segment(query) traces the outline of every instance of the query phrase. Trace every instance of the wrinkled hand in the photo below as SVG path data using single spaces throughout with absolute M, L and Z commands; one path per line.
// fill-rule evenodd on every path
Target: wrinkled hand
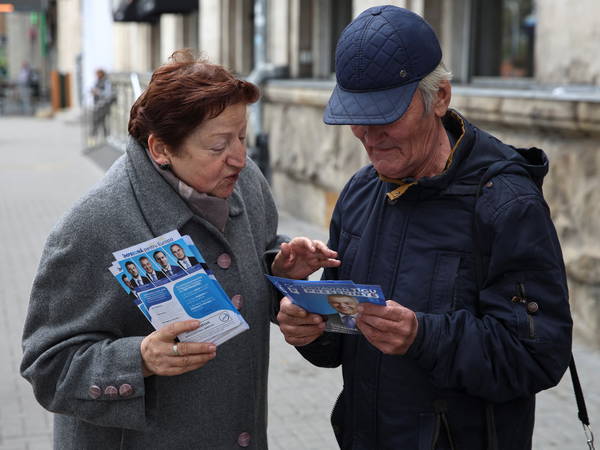
M 277 254 L 271 266 L 271 272 L 276 276 L 295 279 L 303 279 L 322 267 L 337 267 L 342 263 L 337 259 L 337 252 L 330 249 L 323 242 L 316 240 L 311 240 L 305 237 L 296 237 L 288 243 L 282 243 L 280 251 Z
M 385 306 L 377 305 L 366 303 L 361 303 L 358 308 L 359 312 L 357 320 L 357 326 L 369 342 L 385 354 L 398 355 L 402 355 L 406 353 L 414 341 L 417 334 L 418 322 L 414 311 L 404 307 L 392 300 L 388 300 Z
M 150 334 L 143 339 L 140 346 L 144 366 L 143 368 L 144 376 L 155 375 L 161 375 L 170 376 L 182 374 L 200 368 L 216 356 L 216 345 L 209 343 L 183 342 L 177 343 L 178 356 L 174 354 L 173 348 L 176 336 L 184 332 L 197 329 L 200 323 L 196 320 L 189 320 L 185 321 L 174 322 Z
M 325 326 L 325 322 L 321 315 L 310 313 L 298 306 L 293 304 L 286 296 L 280 301 L 280 310 L 277 316 L 280 329 L 285 338 L 286 342 L 295 346 L 304 346 L 314 341 L 324 332 Z

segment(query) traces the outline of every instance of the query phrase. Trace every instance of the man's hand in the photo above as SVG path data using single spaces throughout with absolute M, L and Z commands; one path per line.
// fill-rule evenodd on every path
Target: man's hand
M 271 267 L 272 274 L 276 276 L 294 279 L 303 279 L 322 267 L 337 267 L 342 263 L 336 259 L 338 253 L 330 249 L 323 242 L 316 240 L 311 240 L 305 237 L 296 237 L 288 243 L 282 243 L 280 251 L 276 255 Z
M 155 375 L 171 376 L 185 373 L 202 367 L 216 356 L 216 345 L 211 343 L 183 342 L 176 343 L 175 338 L 183 332 L 197 329 L 200 321 L 194 320 L 186 321 L 174 322 L 146 336 L 141 343 L 141 353 L 143 361 L 143 370 L 144 376 Z
M 313 314 L 294 304 L 285 296 L 280 303 L 280 310 L 277 316 L 280 329 L 286 341 L 290 344 L 296 346 L 304 346 L 314 341 L 324 332 L 325 326 L 325 322 L 321 316 L 317 314 Z
M 402 355 L 406 353 L 417 335 L 418 323 L 415 313 L 411 310 L 391 300 L 387 300 L 386 306 L 382 306 L 368 303 L 361 303 L 358 308 L 359 312 L 357 326 L 369 342 L 385 354 L 398 355 Z

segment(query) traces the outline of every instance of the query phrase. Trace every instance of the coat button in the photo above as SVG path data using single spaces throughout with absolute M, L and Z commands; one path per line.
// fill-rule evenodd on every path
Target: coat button
M 104 395 L 107 397 L 112 398 L 114 398 L 118 396 L 118 391 L 116 387 L 114 386 L 107 386 L 104 391 Z
M 118 392 L 121 397 L 128 397 L 132 395 L 133 393 L 133 389 L 131 385 L 129 384 L 122 384 L 119 388 Z
M 532 301 L 527 304 L 527 311 L 532 314 L 537 312 L 539 310 L 539 306 L 536 301 Z
M 99 386 L 95 385 L 91 385 L 93 386 L 90 386 L 88 392 L 89 396 L 93 399 L 98 399 L 102 394 L 102 390 Z
M 247 432 L 242 432 L 238 437 L 238 444 L 240 447 L 244 447 L 244 448 L 249 446 L 251 438 L 251 435 Z
M 485 187 L 490 188 L 493 186 L 493 182 L 492 181 L 488 181 L 485 185 Z
M 217 263 L 220 268 L 224 269 L 228 269 L 231 265 L 232 260 L 230 255 L 226 253 L 222 253 L 217 259 Z
M 231 299 L 234 306 L 239 310 L 242 308 L 243 304 L 243 296 L 240 294 L 235 294 Z

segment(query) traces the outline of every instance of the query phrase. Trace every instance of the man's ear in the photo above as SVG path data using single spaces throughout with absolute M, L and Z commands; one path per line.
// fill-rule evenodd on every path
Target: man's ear
M 445 115 L 449 107 L 450 102 L 451 98 L 451 86 L 448 80 L 443 80 L 440 84 L 438 90 L 436 98 L 434 102 L 434 107 L 433 109 L 436 116 L 441 118 Z
M 159 139 L 152 134 L 150 134 L 148 138 L 148 148 L 150 155 L 156 164 L 160 165 L 170 165 L 170 153 L 167 146 Z

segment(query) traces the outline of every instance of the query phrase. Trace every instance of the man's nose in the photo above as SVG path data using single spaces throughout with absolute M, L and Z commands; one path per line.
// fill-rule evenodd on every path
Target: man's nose
M 372 146 L 376 145 L 381 142 L 385 135 L 385 128 L 381 126 L 364 126 L 364 130 L 363 140 L 367 146 Z

